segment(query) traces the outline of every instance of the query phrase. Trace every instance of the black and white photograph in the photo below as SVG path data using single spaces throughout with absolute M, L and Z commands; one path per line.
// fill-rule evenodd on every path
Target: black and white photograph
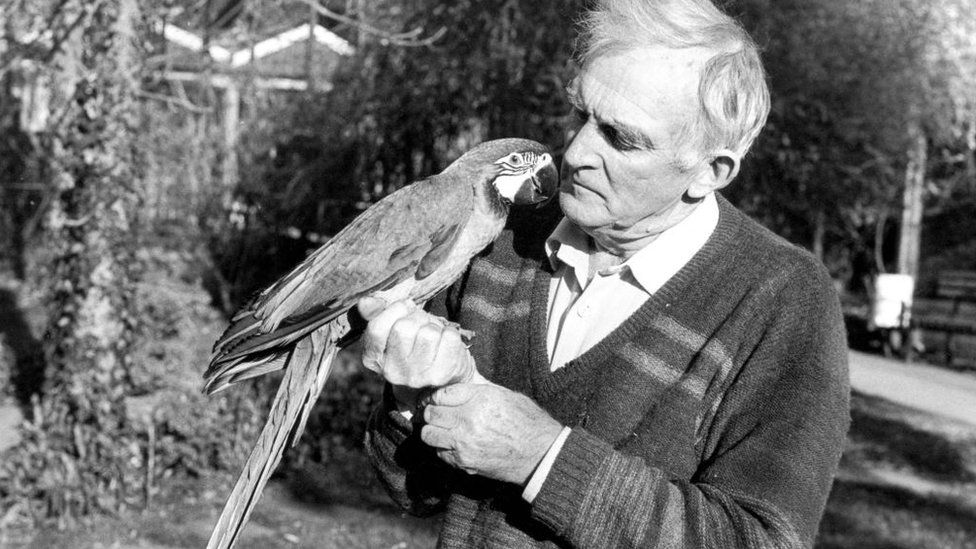
M 976 0 L 0 0 L 0 549 L 693 549 L 976 549 Z

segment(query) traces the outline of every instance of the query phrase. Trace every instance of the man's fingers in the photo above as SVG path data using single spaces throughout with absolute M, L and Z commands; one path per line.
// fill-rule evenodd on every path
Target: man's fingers
M 395 301 L 374 316 L 366 327 L 366 336 L 372 338 L 380 340 L 385 342 L 389 336 L 390 330 L 397 321 L 413 312 L 412 302 L 405 300 Z M 363 298 L 363 300 L 368 299 L 380 299 L 378 298 Z
M 466 382 L 470 372 L 467 364 L 463 364 L 460 362 L 469 360 L 469 354 L 457 330 L 450 328 L 445 328 L 440 336 L 439 345 L 436 349 L 436 353 L 432 360 L 435 364 L 439 364 L 443 365 L 448 364 L 452 366 L 451 370 L 452 378 L 443 380 L 439 385 L 444 385 L 455 382 Z
M 371 295 L 369 295 L 360 299 L 357 303 L 357 308 L 359 313 L 366 321 L 370 321 L 382 312 L 389 304 L 385 299 Z
M 431 398 L 432 405 L 440 406 L 459 406 L 469 401 L 479 389 L 478 385 L 466 383 L 459 383 L 445 386 L 439 389 L 434 392 Z
M 383 372 L 384 358 L 390 331 L 394 323 L 411 312 L 413 303 L 409 301 L 400 301 L 387 305 L 386 301 L 377 297 L 369 296 L 364 298 L 356 305 L 360 307 L 360 312 L 368 321 L 363 339 L 363 364 L 366 368 L 378 373 Z
M 460 419 L 456 408 L 434 405 L 429 405 L 424 408 L 423 415 L 424 420 L 427 424 L 450 430 L 456 428 L 460 423 Z
M 422 311 L 418 310 L 396 320 L 390 328 L 386 348 L 387 356 L 396 359 L 403 365 L 409 364 L 415 365 L 421 362 L 425 362 L 424 366 L 428 366 L 433 357 L 435 348 L 440 337 L 439 328 L 435 325 L 429 325 L 427 315 Z M 427 349 L 427 355 L 415 354 L 417 349 L 422 350 Z
M 411 352 L 411 360 L 427 365 L 431 365 L 435 363 L 435 359 L 442 337 L 442 330 L 439 325 L 431 323 L 426 323 L 421 326 L 416 334 Z
M 426 444 L 434 448 L 445 449 L 452 449 L 454 446 L 454 439 L 449 430 L 438 426 L 428 424 L 423 426 L 421 433 L 421 440 Z
M 367 326 L 366 331 L 367 340 L 372 340 L 385 346 L 389 338 L 390 332 L 395 323 L 410 314 L 412 310 L 406 301 L 398 301 L 391 304 L 374 317 Z

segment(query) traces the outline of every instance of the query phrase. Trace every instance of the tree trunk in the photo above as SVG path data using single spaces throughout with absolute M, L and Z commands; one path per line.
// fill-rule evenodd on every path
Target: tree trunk
M 58 517 L 60 521 L 96 510 L 116 511 L 143 485 L 132 464 L 141 460 L 140 443 L 126 417 L 124 399 L 130 391 L 129 357 L 137 316 L 134 309 L 135 243 L 133 214 L 139 205 L 139 175 L 131 135 L 136 116 L 134 94 L 139 63 L 133 26 L 139 10 L 136 0 L 117 0 L 101 3 L 77 29 L 55 65 L 68 69 L 54 75 L 61 89 L 73 90 L 58 125 L 50 129 L 46 145 L 52 184 L 60 190 L 48 218 L 48 232 L 55 255 L 46 274 L 52 308 L 46 341 L 48 376 L 35 417 L 37 443 L 44 451 L 33 457 L 38 474 L 50 480 L 41 487 L 39 514 Z
M 878 273 L 886 273 L 887 269 L 885 264 L 884 257 L 885 227 L 887 222 L 888 214 L 887 208 L 883 208 L 879 213 L 875 226 L 875 230 L 873 251 L 875 266 Z
M 900 233 L 898 261 L 898 273 L 907 274 L 917 280 L 919 267 L 924 184 L 927 164 L 927 144 L 925 135 L 920 127 L 914 125 L 909 131 L 912 139 L 908 153 L 908 161 L 905 174 L 905 185 L 903 199 L 902 220 Z
M 966 133 L 966 143 L 967 147 L 966 154 L 966 169 L 968 188 L 970 192 L 976 192 L 976 115 L 969 122 Z
M 814 218 L 814 229 L 812 243 L 812 252 L 822 263 L 824 259 L 824 244 L 826 229 L 826 214 L 822 211 L 816 211 Z
M 239 140 L 240 108 L 241 101 L 240 90 L 236 81 L 231 80 L 224 90 L 223 97 L 223 158 L 221 171 L 223 204 L 227 205 L 239 180 L 237 151 Z

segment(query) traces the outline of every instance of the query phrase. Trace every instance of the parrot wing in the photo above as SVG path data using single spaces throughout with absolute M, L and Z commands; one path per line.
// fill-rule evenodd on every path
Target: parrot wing
M 284 347 L 350 309 L 361 298 L 371 293 L 388 289 L 410 278 L 421 279 L 431 274 L 445 260 L 474 209 L 473 186 L 460 184 L 447 178 L 435 177 L 403 188 L 374 204 L 327 243 L 314 252 L 294 270 L 256 297 L 254 301 L 235 315 L 228 329 L 215 345 L 210 367 L 205 374 L 208 392 L 213 392 L 232 382 L 278 369 L 284 364 Z

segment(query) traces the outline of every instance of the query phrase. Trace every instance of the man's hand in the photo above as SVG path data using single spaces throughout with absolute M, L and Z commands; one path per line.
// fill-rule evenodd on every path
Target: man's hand
M 410 300 L 397 301 L 390 304 L 379 298 L 368 297 L 361 300 L 358 305 L 359 312 L 368 322 L 363 339 L 363 363 L 365 367 L 380 374 L 393 386 L 394 394 L 402 409 L 412 409 L 418 390 L 428 387 L 440 387 L 448 384 L 462 382 L 487 382 L 476 370 L 474 360 L 463 341 L 458 329 L 444 319 L 425 312 Z
M 517 484 L 524 485 L 561 431 L 563 427 L 528 397 L 494 384 L 476 384 L 467 383 L 445 386 L 433 393 L 431 404 L 424 409 L 424 419 L 427 424 L 422 428 L 421 437 L 425 443 L 437 449 L 439 457 L 449 464 L 467 472 Z

